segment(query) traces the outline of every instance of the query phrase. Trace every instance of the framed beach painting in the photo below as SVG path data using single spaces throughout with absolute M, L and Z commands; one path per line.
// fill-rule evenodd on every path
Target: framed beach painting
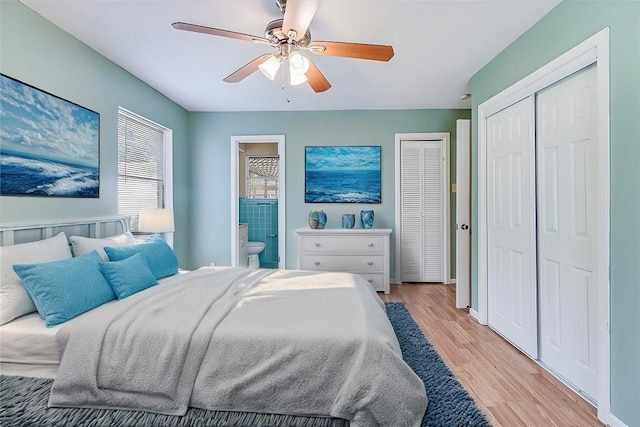
M 2 128 L 0 134 L 0 196 L 23 196 L 99 198 L 99 114 L 93 111 L 0 73 L 0 113 Z
M 305 203 L 381 203 L 381 146 L 306 146 L 305 151 Z

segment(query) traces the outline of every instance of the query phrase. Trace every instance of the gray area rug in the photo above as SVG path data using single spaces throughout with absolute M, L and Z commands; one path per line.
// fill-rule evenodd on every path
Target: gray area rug
M 348 421 L 336 419 L 220 411 L 209 411 L 193 408 L 183 417 L 119 410 L 47 408 L 49 392 L 53 380 L 47 379 L 0 376 L 0 427 L 32 426 L 53 427 L 71 426 L 78 427 L 109 427 L 113 426 L 132 427 L 337 427 L 348 427 Z M 428 341 L 405 307 L 403 303 L 385 303 L 388 316 L 395 330 L 405 360 L 424 382 L 429 402 L 421 427 L 456 427 L 460 426 L 481 427 L 490 425 L 482 412 L 475 404 L 472 398 L 460 384 Z

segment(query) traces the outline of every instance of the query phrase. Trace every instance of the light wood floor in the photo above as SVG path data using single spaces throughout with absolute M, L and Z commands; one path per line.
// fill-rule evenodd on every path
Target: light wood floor
M 596 409 L 488 327 L 482 326 L 464 310 L 455 308 L 455 285 L 428 284 L 391 285 L 390 295 L 378 294 L 386 301 L 403 301 L 415 320 L 446 363 L 486 415 L 494 426 L 603 426 L 596 418 Z

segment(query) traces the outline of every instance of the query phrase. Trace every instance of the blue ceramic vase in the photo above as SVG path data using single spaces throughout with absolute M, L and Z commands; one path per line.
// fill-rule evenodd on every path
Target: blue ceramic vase
M 374 211 L 372 210 L 361 210 L 360 213 L 361 224 L 363 229 L 369 229 L 373 227 L 374 215 Z
M 314 211 L 310 212 L 308 219 L 309 224 L 310 228 L 315 229 L 324 229 L 327 221 L 327 217 L 325 213 L 321 210 L 322 211 Z
M 343 214 L 342 219 L 342 227 L 348 229 L 350 229 L 354 227 L 355 223 L 355 215 L 353 214 Z

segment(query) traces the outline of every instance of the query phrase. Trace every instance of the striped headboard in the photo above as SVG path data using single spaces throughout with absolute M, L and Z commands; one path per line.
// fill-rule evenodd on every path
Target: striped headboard
M 65 232 L 67 237 L 72 235 L 95 238 L 106 237 L 123 233 L 130 230 L 130 221 L 128 216 L 116 216 L 112 217 L 106 217 L 72 220 L 64 220 L 46 223 L 24 224 L 0 224 L 0 246 L 4 246 L 22 243 L 32 242 L 42 240 L 56 235 L 61 232 Z

